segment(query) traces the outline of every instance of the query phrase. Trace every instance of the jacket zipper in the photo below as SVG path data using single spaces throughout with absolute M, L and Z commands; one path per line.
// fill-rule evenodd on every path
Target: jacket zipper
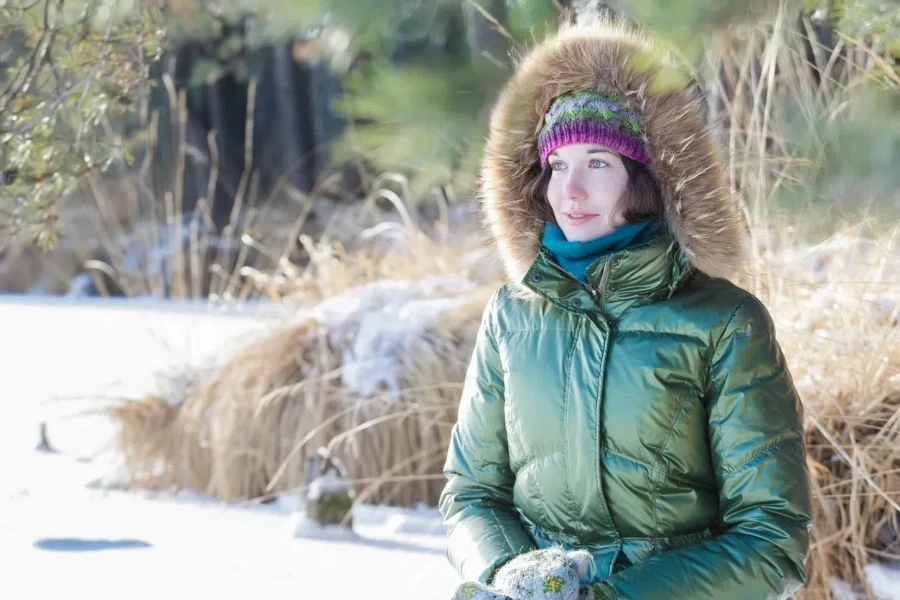
M 603 294 L 608 278 L 610 270 L 611 257 L 605 260 L 600 281 L 596 287 L 590 285 L 579 279 L 545 254 L 545 257 L 548 262 L 577 281 L 587 289 L 592 299 L 596 303 L 603 298 Z
M 605 291 L 608 280 L 612 258 L 610 257 L 605 261 L 600 281 L 597 287 L 597 294 L 601 300 L 604 300 L 603 295 Z M 594 300 L 596 303 L 597 299 L 595 296 Z

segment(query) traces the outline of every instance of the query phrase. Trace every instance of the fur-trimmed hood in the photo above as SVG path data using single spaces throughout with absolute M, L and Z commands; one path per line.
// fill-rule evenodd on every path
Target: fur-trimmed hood
M 667 226 L 693 266 L 714 277 L 732 277 L 745 259 L 747 239 L 736 196 L 731 192 L 710 129 L 704 122 L 701 100 L 688 89 L 653 93 L 650 83 L 652 72 L 648 69 L 638 70 L 631 59 L 654 48 L 653 39 L 620 23 L 597 21 L 590 23 L 562 26 L 558 32 L 531 48 L 517 60 L 515 72 L 503 90 L 491 114 L 490 128 L 480 175 L 483 221 L 501 256 L 511 281 L 519 283 L 539 252 L 544 221 L 523 199 L 526 184 L 539 170 L 537 139 L 545 112 L 557 96 L 577 89 L 586 89 L 617 96 L 637 114 L 642 126 L 645 146 L 651 158 L 651 168 L 662 186 Z

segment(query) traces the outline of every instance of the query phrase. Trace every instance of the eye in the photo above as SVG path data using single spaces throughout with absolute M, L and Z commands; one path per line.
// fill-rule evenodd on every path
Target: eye
M 592 166 L 596 163 L 598 166 L 595 168 L 604 168 L 609 165 L 605 161 L 598 159 L 593 159 L 589 162 Z
M 562 169 L 558 169 L 557 166 L 562 167 L 564 167 L 563 163 L 554 161 L 550 163 L 551 170 L 557 171 Z

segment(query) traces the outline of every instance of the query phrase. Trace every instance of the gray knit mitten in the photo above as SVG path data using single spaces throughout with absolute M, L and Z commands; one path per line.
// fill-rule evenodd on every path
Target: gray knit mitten
M 579 579 L 587 573 L 592 561 L 590 553 L 585 550 L 566 551 L 559 547 L 551 547 L 540 550 L 536 550 L 517 556 L 500 567 L 493 579 L 491 587 L 497 592 L 516 600 L 577 600 L 581 599 Z
M 460 586 L 453 595 L 452 600 L 513 600 L 506 596 L 492 590 L 487 586 L 479 582 L 475 582 L 467 581 Z
M 478 582 L 464 582 L 456 591 L 451 600 L 514 600 L 507 596 L 493 590 L 487 586 Z M 581 585 L 578 593 L 577 600 L 611 600 L 612 598 L 606 592 L 599 588 L 599 584 L 595 583 L 591 585 Z

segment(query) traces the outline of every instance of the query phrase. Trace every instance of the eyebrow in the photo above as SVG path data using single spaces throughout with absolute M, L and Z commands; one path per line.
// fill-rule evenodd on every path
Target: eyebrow
M 593 148 L 588 150 L 587 154 L 614 154 L 614 151 L 604 148 Z M 550 156 L 559 156 L 555 150 L 550 153 L 549 157 Z

